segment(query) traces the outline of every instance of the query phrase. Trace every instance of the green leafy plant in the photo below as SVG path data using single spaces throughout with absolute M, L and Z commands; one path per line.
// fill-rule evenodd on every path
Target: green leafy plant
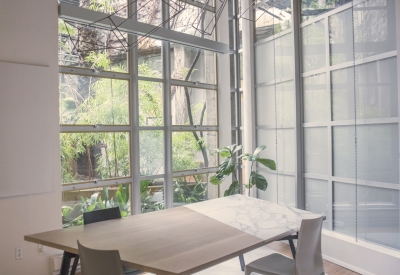
M 219 165 L 218 170 L 215 175 L 211 177 L 210 182 L 215 185 L 218 185 L 222 183 L 224 179 L 232 174 L 233 176 L 233 180 L 229 188 L 224 192 L 224 196 L 228 196 L 241 193 L 241 189 L 238 180 L 236 172 L 236 168 L 237 164 L 235 154 L 240 151 L 244 146 L 234 144 L 229 146 L 221 148 L 215 149 L 215 153 L 218 153 L 221 157 L 226 158 L 223 162 Z M 249 161 L 251 162 L 250 171 L 251 171 L 248 182 L 244 187 L 250 190 L 254 185 L 259 189 L 264 191 L 268 188 L 268 183 L 265 177 L 255 171 L 253 171 L 254 163 L 259 163 L 268 168 L 272 170 L 276 170 L 276 164 L 274 160 L 259 157 L 260 152 L 264 150 L 267 147 L 264 145 L 260 145 L 252 154 L 248 153 L 245 153 L 236 158 L 239 160 Z

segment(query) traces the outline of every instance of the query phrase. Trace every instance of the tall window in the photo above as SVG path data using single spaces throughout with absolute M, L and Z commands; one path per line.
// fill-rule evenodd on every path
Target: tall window
M 269 157 L 277 160 L 277 174 L 269 174 L 270 185 L 265 193 L 260 193 L 258 197 L 294 206 L 296 189 L 304 194 L 304 209 L 324 214 L 328 217 L 324 224 L 325 228 L 353 236 L 358 240 L 364 240 L 400 250 L 399 157 L 399 120 L 397 70 L 396 20 L 395 5 L 399 5 L 395 0 L 325 1 L 303 1 L 299 6 L 298 22 L 290 18 L 292 8 L 287 6 L 273 4 L 255 24 L 256 32 L 255 52 L 256 56 L 257 112 L 258 144 L 267 144 Z M 299 30 L 299 40 L 293 40 L 290 29 Z M 293 173 L 295 165 L 302 167 L 301 173 Z M 302 148 L 296 148 L 296 140 L 301 139 Z M 297 45 L 301 52 L 295 53 L 292 47 Z M 299 85 L 294 86 L 292 80 L 297 78 Z M 299 66 L 293 69 L 297 57 Z M 293 127 L 301 130 L 294 133 Z M 255 13 L 260 13 L 256 6 Z M 263 17 L 270 18 L 264 21 Z
M 80 18 L 59 21 L 59 58 L 60 72 L 59 76 L 62 180 L 63 192 L 63 227 L 82 224 L 82 212 L 118 206 L 123 216 L 147 212 L 218 197 L 218 188 L 209 183 L 209 178 L 216 169 L 218 158 L 210 153 L 218 147 L 217 92 L 216 53 L 187 45 L 191 37 L 185 36 L 185 44 L 164 42 L 150 37 L 143 37 L 125 32 L 114 32 L 94 26 L 88 27 L 78 23 Z M 75 9 L 85 9 L 91 12 L 117 13 L 118 17 L 130 17 L 137 3 L 137 12 L 133 19 L 146 24 L 157 26 L 166 19 L 161 16 L 169 10 L 172 16 L 177 9 L 176 5 L 186 5 L 186 9 L 162 27 L 178 32 L 215 41 L 215 33 L 207 35 L 199 29 L 212 19 L 216 8 L 211 5 L 206 7 L 207 13 L 200 17 L 202 3 L 194 1 L 191 5 L 178 0 L 169 4 L 154 0 L 151 4 L 141 1 L 127 6 L 127 1 L 94 1 L 77 0 L 61 3 Z M 191 20 L 201 17 L 198 29 Z M 126 47 L 135 43 L 136 47 Z

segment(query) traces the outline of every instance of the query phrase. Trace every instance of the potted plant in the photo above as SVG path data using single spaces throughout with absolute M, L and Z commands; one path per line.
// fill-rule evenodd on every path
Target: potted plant
M 228 196 L 236 194 L 241 194 L 241 190 L 236 173 L 236 162 L 235 153 L 236 153 L 243 148 L 243 146 L 234 144 L 229 146 L 221 148 L 215 149 L 215 153 L 218 153 L 221 157 L 226 158 L 223 162 L 219 165 L 218 170 L 215 175 L 211 177 L 210 182 L 215 185 L 221 184 L 225 178 L 232 174 L 233 176 L 233 180 L 229 188 L 224 192 L 224 196 Z M 276 164 L 274 160 L 259 157 L 260 152 L 266 148 L 265 144 L 257 147 L 253 154 L 247 153 L 241 155 L 236 159 L 245 161 L 247 160 L 251 162 L 250 171 L 251 171 L 248 182 L 245 186 L 245 188 L 249 189 L 249 195 L 250 193 L 250 189 L 254 186 L 261 190 L 265 191 L 268 187 L 268 183 L 265 177 L 253 170 L 254 163 L 257 162 L 272 170 L 276 170 Z

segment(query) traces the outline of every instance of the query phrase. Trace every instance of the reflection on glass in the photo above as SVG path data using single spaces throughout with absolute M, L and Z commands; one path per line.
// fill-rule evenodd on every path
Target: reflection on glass
M 194 203 L 212 199 L 218 198 L 218 186 L 211 184 L 209 181 L 212 175 L 210 174 L 198 174 L 196 175 L 185 176 L 177 177 L 173 178 L 174 191 L 173 192 L 173 203 L 174 207 L 186 204 Z
M 302 59 L 303 69 L 304 72 L 315 70 L 322 68 L 326 66 L 326 58 L 325 43 L 327 43 L 325 40 L 325 24 L 323 19 L 310 25 L 306 26 L 301 29 L 302 33 L 302 53 L 303 61 Z
M 233 127 L 237 126 L 237 112 L 236 107 L 237 107 L 236 103 L 237 98 L 237 94 L 236 92 L 232 92 L 230 93 L 231 99 L 231 126 Z
M 125 132 L 103 132 L 99 133 L 60 133 L 61 157 L 61 161 L 62 183 L 89 181 L 96 179 L 103 179 L 125 177 L 130 176 L 129 139 L 129 133 Z
M 302 22 L 318 16 L 329 11 L 330 11 L 347 3 L 352 2 L 352 0 L 333 0 L 335 1 L 329 0 L 301 0 L 301 8 Z
M 303 95 L 304 117 L 304 123 L 310 122 L 327 121 L 329 112 L 329 93 L 325 90 L 327 90 L 326 83 L 326 73 L 321 73 L 323 74 L 315 75 L 303 78 Z
M 295 142 L 294 129 L 265 129 L 261 129 L 257 131 L 257 146 L 266 145 L 266 149 L 260 153 L 260 157 L 275 160 L 277 168 L 277 170 L 281 170 L 285 171 L 294 172 L 295 168 Z M 278 148 L 275 147 L 277 143 Z
M 164 199 L 164 178 L 157 178 L 159 179 L 145 180 L 140 180 L 141 203 L 141 213 L 146 213 L 161 210 L 165 208 Z
M 367 63 L 362 65 L 356 66 L 356 87 L 357 119 L 368 119 L 394 117 L 398 117 L 398 106 L 397 102 L 398 98 L 397 87 L 397 69 L 396 58 L 389 58 L 378 61 Z M 354 120 L 354 68 L 347 68 L 332 72 L 332 110 L 333 120 Z
M 327 127 L 322 127 L 310 128 L 306 127 L 308 128 L 304 128 L 304 141 L 305 163 L 305 173 L 310 173 L 314 174 L 327 175 L 328 169 L 328 158 L 327 160 L 328 152 L 328 140 Z
M 273 125 L 275 128 L 275 123 L 278 126 L 294 126 L 295 95 L 294 92 L 293 81 L 287 81 L 289 82 L 280 83 L 276 85 L 272 85 L 259 87 L 256 91 L 257 125 Z M 275 113 L 277 117 L 275 122 Z M 276 95 L 276 104 L 275 101 L 275 93 Z M 276 107 L 276 113 L 275 110 L 275 105 Z
M 164 173 L 164 132 L 161 130 L 143 130 L 139 132 L 140 164 L 140 175 L 144 176 L 160 174 Z
M 270 82 L 275 80 L 279 83 L 283 79 L 287 80 L 293 78 L 293 41 L 292 36 L 293 35 L 290 34 L 277 38 L 272 41 L 267 42 L 256 46 L 255 51 L 256 75 L 256 83 Z M 274 60 L 274 54 L 275 56 L 275 61 L 271 63 L 271 60 Z
M 330 50 L 330 59 L 331 65 L 334 65 L 354 60 L 353 59 L 353 40 L 352 19 L 352 9 L 349 9 L 342 12 L 336 14 L 329 17 L 329 28 Z
M 137 0 L 137 20 L 140 22 L 149 24 L 157 26 L 161 26 L 162 22 L 161 9 L 161 0 Z
M 334 182 L 334 203 L 333 207 L 334 215 L 333 223 L 335 231 L 341 232 L 350 235 L 354 237 L 357 229 L 357 237 L 364 240 L 369 241 L 396 249 L 400 249 L 400 238 L 399 215 L 400 211 L 399 198 L 399 190 L 393 190 L 368 186 L 356 185 Z M 356 213 L 356 188 L 357 190 L 357 216 Z
M 67 74 L 60 74 L 59 76 L 60 124 L 79 125 L 91 125 L 95 124 L 114 125 L 125 125 L 129 124 L 128 83 L 128 81 L 122 80 L 101 78 L 86 76 L 82 76 Z
M 293 176 L 279 175 L 272 173 L 267 173 L 263 171 L 257 171 L 265 177 L 268 183 L 268 188 L 264 191 L 258 190 L 257 194 L 257 198 L 284 205 L 292 207 L 295 207 L 295 180 Z
M 354 34 L 356 59 L 370 56 L 396 50 L 396 33 L 395 0 L 369 0 L 359 4 L 354 7 Z
M 99 12 L 109 14 L 116 13 L 117 16 L 122 17 L 127 17 L 127 6 L 128 4 L 126 0 L 118 0 L 114 1 L 108 0 L 61 0 L 61 2 L 67 2 L 65 3 L 76 5 L 80 7 Z
M 171 71 L 172 73 L 171 78 L 173 79 L 189 81 L 203 83 L 212 84 L 216 84 L 216 62 L 215 53 L 208 51 L 188 47 L 177 44 L 171 44 Z
M 84 224 L 83 213 L 104 209 L 119 207 L 122 218 L 131 214 L 130 190 L 131 184 L 121 184 L 112 186 L 96 188 L 82 189 L 62 192 L 62 220 L 63 228 L 66 228 Z
M 206 11 L 201 8 L 194 6 L 178 0 L 174 2 L 170 2 L 170 15 L 171 19 L 170 24 L 170 29 L 176 31 L 192 35 L 211 40 L 215 40 L 215 32 L 216 34 L 215 26 L 214 13 Z
M 159 126 L 163 125 L 163 106 L 162 83 L 157 82 L 143 81 L 139 81 L 139 126 Z
M 76 23 L 68 23 L 60 19 L 58 22 L 59 37 L 58 42 L 58 53 L 59 65 L 96 69 L 97 70 L 121 72 L 127 72 L 127 64 L 129 44 L 127 38 L 128 37 L 126 33 L 108 31 L 96 28 L 86 27 Z
M 196 125 L 200 126 L 207 125 L 217 125 L 217 106 L 216 91 L 214 90 L 196 89 L 188 87 L 178 86 L 171 86 L 172 125 Z
M 212 167 L 216 167 L 218 159 L 216 155 L 211 155 L 214 149 L 218 148 L 218 137 L 216 131 L 203 131 L 199 132 L 191 131 L 176 131 L 172 133 L 172 151 L 173 171 L 179 171 L 203 168 Z
M 323 214 L 326 216 L 326 220 L 323 223 L 323 227 L 328 228 L 329 212 L 330 214 L 329 207 L 328 186 L 328 182 L 323 180 L 312 179 L 306 178 L 305 181 L 305 186 L 306 206 L 305 210 L 316 213 Z
M 255 12 L 254 16 L 255 22 L 255 41 L 258 41 L 264 38 L 267 38 L 274 35 L 291 28 L 291 1 L 279 0 L 278 1 L 274 1 L 272 5 L 265 3 L 258 3 Z
M 381 124 L 379 125 L 357 125 L 357 178 L 370 181 L 395 183 L 399 183 L 399 163 L 398 124 Z M 338 126 L 333 128 L 333 175 L 338 177 L 355 178 L 355 173 L 354 167 L 355 165 L 355 149 L 354 126 Z
M 138 36 L 138 43 L 137 47 L 138 51 L 138 75 L 140 76 L 156 78 L 162 78 L 162 68 L 161 45 L 161 41 L 149 38 Z

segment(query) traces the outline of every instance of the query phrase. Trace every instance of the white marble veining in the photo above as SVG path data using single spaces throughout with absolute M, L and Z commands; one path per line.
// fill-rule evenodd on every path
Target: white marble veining
M 206 201 L 200 203 L 184 205 L 188 208 L 202 214 L 262 239 L 268 242 L 295 232 L 299 231 L 302 220 L 319 217 L 322 215 L 306 211 L 254 198 L 241 195 L 236 195 L 227 197 Z

